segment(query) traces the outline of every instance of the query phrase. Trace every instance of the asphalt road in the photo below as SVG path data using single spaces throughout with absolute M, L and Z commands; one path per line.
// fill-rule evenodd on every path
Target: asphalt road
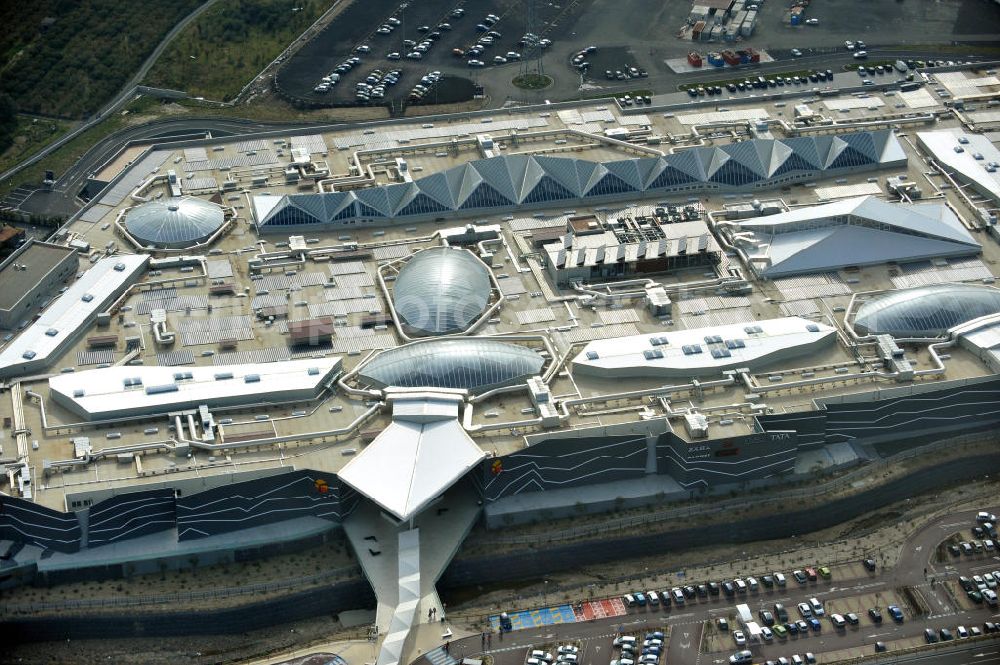
M 795 604 L 815 595 L 825 602 L 909 586 L 917 589 L 931 608 L 928 617 L 907 617 L 903 624 L 895 624 L 887 615 L 882 625 L 873 624 L 867 616 L 861 617 L 861 625 L 837 632 L 824 620 L 822 633 L 779 640 L 753 648 L 757 661 L 809 651 L 816 653 L 857 647 L 865 653 L 875 641 L 894 642 L 901 639 L 922 636 L 924 629 L 981 625 L 984 620 L 996 620 L 1000 613 L 982 605 L 970 612 L 959 606 L 937 585 L 932 585 L 929 578 L 954 579 L 1000 568 L 1000 557 L 993 554 L 959 558 L 937 565 L 931 561 L 938 543 L 959 529 L 967 533 L 974 523 L 975 511 L 963 511 L 932 519 L 903 544 L 898 566 L 854 579 L 839 579 L 800 586 L 789 576 L 789 587 L 749 595 L 736 601 L 720 597 L 691 601 L 684 607 L 663 611 L 632 607 L 625 616 L 596 620 L 584 623 L 558 624 L 508 633 L 501 640 L 494 637 L 491 651 L 496 665 L 522 665 L 530 647 L 572 641 L 581 646 L 580 665 L 604 665 L 616 656 L 610 645 L 616 631 L 639 632 L 670 626 L 671 633 L 662 665 L 704 665 L 724 662 L 737 647 L 714 653 L 699 653 L 701 634 L 707 620 L 732 613 L 735 602 L 747 602 L 752 610 L 778 602 L 783 602 L 795 619 Z M 992 641 L 972 651 L 945 655 L 936 651 L 927 659 L 921 655 L 887 659 L 879 662 L 946 663 L 981 663 L 1000 662 L 1000 651 Z M 451 642 L 450 653 L 455 656 L 477 656 L 481 651 L 479 636 Z

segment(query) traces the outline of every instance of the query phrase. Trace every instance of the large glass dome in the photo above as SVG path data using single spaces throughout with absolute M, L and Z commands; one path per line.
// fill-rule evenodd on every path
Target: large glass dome
M 898 337 L 941 337 L 949 328 L 982 316 L 1000 312 L 1000 291 L 991 287 L 961 284 L 938 284 L 923 287 L 891 292 L 868 301 L 859 309 L 855 318 L 854 327 L 859 334 L 888 334 Z
M 223 211 L 219 206 L 196 198 L 184 197 L 150 201 L 127 211 L 124 224 L 129 233 L 143 245 L 161 248 L 181 248 L 190 246 L 203 241 L 212 236 L 224 223 Z
M 465 337 L 414 343 L 382 352 L 364 366 L 359 373 L 361 379 L 377 387 L 391 386 L 413 388 L 420 387 L 462 389 L 475 393 L 485 392 L 498 387 L 515 384 L 539 373 L 544 363 L 543 358 L 531 349 L 522 346 L 490 340 Z
M 449 247 L 438 247 L 417 252 L 401 269 L 395 283 L 393 295 L 393 304 L 402 322 L 416 333 L 434 335 L 463 331 L 480 316 L 488 304 L 491 291 L 489 272 L 485 265 L 468 250 Z

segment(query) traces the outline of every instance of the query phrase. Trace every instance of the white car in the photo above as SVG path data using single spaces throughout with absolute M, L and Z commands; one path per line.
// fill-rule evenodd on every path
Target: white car
M 810 18 L 804 22 L 808 25 L 817 25 L 819 24 L 819 20 L 815 18 Z
M 578 656 L 574 653 L 561 653 L 557 658 L 557 663 L 563 663 L 576 664 L 578 661 Z
M 747 641 L 745 634 L 741 630 L 737 630 L 733 632 L 733 637 L 737 646 L 742 646 L 746 645 Z
M 485 65 L 484 61 L 474 59 L 468 61 L 467 64 L 470 67 L 484 67 Z
M 772 641 L 774 636 L 773 632 L 770 628 L 766 626 L 761 626 L 761 634 L 764 640 L 768 642 Z
M 368 45 L 363 44 L 354 49 L 359 53 L 369 53 L 371 49 Z
M 853 51 L 855 48 L 855 44 L 853 41 L 847 40 L 844 43 L 845 48 L 849 51 Z
M 558 647 L 558 654 L 577 654 L 579 651 L 579 647 L 572 645 L 562 645 Z
M 797 48 L 793 48 L 789 51 L 793 57 L 800 57 L 802 56 L 802 52 L 798 49 Z
M 968 629 L 964 626 L 959 625 L 956 630 L 957 635 L 960 639 L 969 638 L 969 633 Z
M 663 640 L 656 638 L 651 638 L 643 641 L 643 648 L 652 647 L 663 647 Z
M 854 59 L 866 59 L 867 57 L 867 52 L 865 51 L 858 51 L 853 54 Z
M 533 650 L 529 657 L 548 662 L 552 661 L 552 654 L 541 650 Z
M 733 665 L 742 664 L 747 664 L 752 662 L 753 656 L 752 652 L 748 650 L 743 650 L 731 655 L 728 662 Z
M 402 55 L 398 52 L 391 52 L 386 55 L 387 59 L 392 60 L 400 60 Z

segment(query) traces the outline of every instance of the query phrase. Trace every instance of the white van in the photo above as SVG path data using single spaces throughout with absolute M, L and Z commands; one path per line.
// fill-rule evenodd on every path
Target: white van
M 633 646 L 635 646 L 637 642 L 637 638 L 635 636 L 627 635 L 616 637 L 612 645 L 619 647 L 626 644 Z

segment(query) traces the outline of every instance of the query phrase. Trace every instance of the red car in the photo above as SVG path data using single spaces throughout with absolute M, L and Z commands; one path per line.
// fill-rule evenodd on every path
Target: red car
M 804 569 L 809 581 L 817 581 L 818 577 L 817 570 L 813 567 L 807 567 Z

